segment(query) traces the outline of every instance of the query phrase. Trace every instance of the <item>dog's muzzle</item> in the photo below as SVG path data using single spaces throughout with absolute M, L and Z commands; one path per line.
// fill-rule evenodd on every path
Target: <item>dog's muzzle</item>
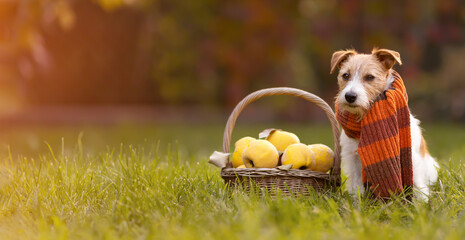
M 352 92 L 348 92 L 345 94 L 345 98 L 348 103 L 352 103 L 356 101 L 357 98 L 357 94 Z

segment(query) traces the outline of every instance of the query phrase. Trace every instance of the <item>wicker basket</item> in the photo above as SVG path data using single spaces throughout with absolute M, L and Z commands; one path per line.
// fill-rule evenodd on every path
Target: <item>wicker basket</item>
M 273 88 L 264 89 L 251 93 L 240 102 L 235 108 L 229 117 L 224 133 L 223 144 L 223 153 L 230 153 L 230 144 L 231 136 L 237 118 L 243 109 L 249 104 L 265 96 L 284 95 L 289 95 L 299 97 L 315 104 L 323 110 L 331 123 L 334 140 L 334 165 L 329 174 L 315 171 L 294 169 L 286 170 L 282 170 L 275 168 L 233 168 L 232 163 L 228 161 L 225 167 L 221 171 L 221 177 L 229 184 L 233 187 L 240 186 L 248 192 L 251 190 L 251 186 L 256 186 L 272 195 L 276 195 L 279 190 L 286 195 L 294 194 L 301 195 L 309 195 L 312 188 L 319 192 L 333 189 L 341 185 L 340 170 L 340 147 L 339 143 L 340 129 L 334 113 L 330 106 L 318 96 L 299 89 L 283 87 Z

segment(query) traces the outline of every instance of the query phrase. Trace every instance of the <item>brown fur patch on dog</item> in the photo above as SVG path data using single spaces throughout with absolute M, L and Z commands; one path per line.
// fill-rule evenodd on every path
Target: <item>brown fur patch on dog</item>
M 429 156 L 429 151 L 428 151 L 426 142 L 423 136 L 421 136 L 420 151 L 421 156 L 424 157 L 428 154 Z

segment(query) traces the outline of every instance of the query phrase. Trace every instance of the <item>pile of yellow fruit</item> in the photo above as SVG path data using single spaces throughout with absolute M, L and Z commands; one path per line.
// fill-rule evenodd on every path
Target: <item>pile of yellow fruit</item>
M 252 137 L 244 137 L 238 140 L 235 144 L 235 149 L 232 155 L 232 163 L 234 168 L 274 168 L 282 165 L 286 165 L 293 169 L 309 170 L 326 172 L 333 167 L 334 159 L 334 153 L 329 147 L 322 144 L 316 144 L 308 145 L 301 143 L 298 137 L 294 134 L 290 132 L 274 129 L 267 129 L 259 135 L 266 139 L 256 139 Z

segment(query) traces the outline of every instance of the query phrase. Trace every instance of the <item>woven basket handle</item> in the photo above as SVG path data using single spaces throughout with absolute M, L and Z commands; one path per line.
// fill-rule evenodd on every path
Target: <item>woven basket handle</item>
M 333 135 L 334 139 L 334 154 L 335 152 L 334 161 L 334 166 L 330 173 L 334 176 L 340 176 L 340 145 L 339 141 L 340 133 L 339 125 L 336 119 L 333 111 L 329 105 L 323 100 L 317 96 L 308 92 L 296 88 L 280 87 L 276 88 L 269 88 L 256 91 L 250 94 L 238 103 L 229 117 L 226 126 L 224 133 L 223 142 L 223 152 L 226 153 L 230 152 L 230 144 L 232 132 L 234 128 L 237 119 L 239 115 L 242 111 L 248 104 L 253 102 L 265 96 L 283 95 L 287 95 L 299 97 L 304 99 L 315 104 L 323 110 L 330 121 L 332 128 Z

